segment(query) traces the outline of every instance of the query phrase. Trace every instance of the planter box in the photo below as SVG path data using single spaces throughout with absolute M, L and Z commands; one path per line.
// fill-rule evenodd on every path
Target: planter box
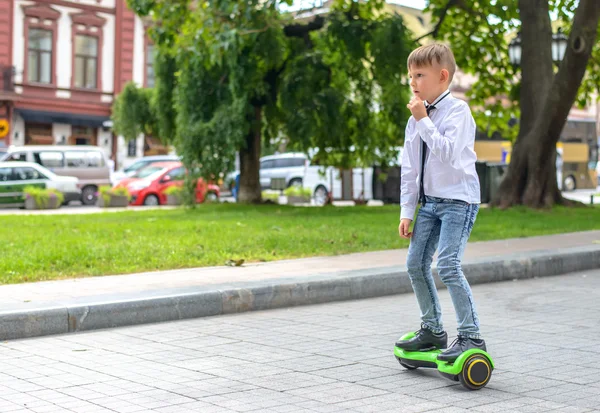
M 110 200 L 108 204 L 105 204 L 103 195 L 99 195 L 97 201 L 97 206 L 102 207 L 127 207 L 129 204 L 129 200 L 128 196 L 110 196 Z
M 168 205 L 181 205 L 182 203 L 181 196 L 177 195 L 167 194 L 166 203 Z
M 57 209 L 61 206 L 57 198 L 53 197 L 48 199 L 47 205 L 45 206 L 36 204 L 35 199 L 31 197 L 25 200 L 25 208 L 29 210 L 50 209 Z
M 306 197 L 296 196 L 288 196 L 287 199 L 288 204 L 293 204 L 291 205 L 298 204 L 310 203 L 310 198 Z

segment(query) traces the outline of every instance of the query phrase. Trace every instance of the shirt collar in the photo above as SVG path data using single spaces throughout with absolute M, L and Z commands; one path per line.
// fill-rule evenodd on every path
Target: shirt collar
M 433 104 L 436 108 L 440 108 L 442 107 L 450 101 L 453 97 L 448 88 L 447 90 L 440 95 L 434 102 Z M 446 95 L 446 93 L 450 95 L 446 97 L 440 101 L 440 99 Z M 426 102 L 429 107 L 429 102 L 426 101 Z

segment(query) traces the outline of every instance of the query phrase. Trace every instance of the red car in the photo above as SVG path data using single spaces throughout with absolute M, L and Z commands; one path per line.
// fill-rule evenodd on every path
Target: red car
M 130 203 L 132 205 L 162 205 L 166 204 L 166 197 L 165 190 L 170 187 L 183 185 L 186 172 L 185 168 L 181 162 L 173 161 L 159 162 L 153 163 L 139 170 L 132 176 L 122 180 L 114 188 L 125 187 L 129 190 L 132 197 Z M 200 178 L 197 183 L 196 192 L 196 203 L 202 203 L 205 199 L 214 200 L 218 200 L 220 193 L 219 186 L 211 184 L 206 185 L 204 180 Z

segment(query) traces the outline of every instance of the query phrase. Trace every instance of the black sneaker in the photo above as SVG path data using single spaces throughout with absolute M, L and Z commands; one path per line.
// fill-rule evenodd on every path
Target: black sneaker
M 474 339 L 462 336 L 459 335 L 452 343 L 450 347 L 445 351 L 438 355 L 437 359 L 441 361 L 452 362 L 456 360 L 462 353 L 470 349 L 480 349 L 486 352 L 486 347 L 484 339 Z
M 415 336 L 408 340 L 398 340 L 395 344 L 395 346 L 407 351 L 427 351 L 446 348 L 448 337 L 446 332 L 438 333 L 434 333 L 423 324 L 422 323 L 421 329 L 415 332 Z

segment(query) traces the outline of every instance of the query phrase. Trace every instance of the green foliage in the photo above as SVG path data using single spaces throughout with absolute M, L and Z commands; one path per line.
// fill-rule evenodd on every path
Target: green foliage
M 39 187 L 32 186 L 28 186 L 23 189 L 23 199 L 33 198 L 35 203 L 37 207 L 43 209 L 48 208 L 51 199 L 56 199 L 57 204 L 61 206 L 64 201 L 64 195 L 59 191 L 57 189 L 51 188 L 48 189 Z
M 293 196 L 306 198 L 310 199 L 312 195 L 312 190 L 309 188 L 302 187 L 297 185 L 292 185 L 284 190 L 284 195 L 290 197 L 288 196 Z
M 130 201 L 131 195 L 127 188 L 125 187 L 113 188 L 107 185 L 104 185 L 99 187 L 98 193 L 103 199 L 105 207 L 110 204 L 111 197 L 116 196 L 126 196 Z
M 437 37 L 451 43 L 460 71 L 477 75 L 478 79 L 467 93 L 477 125 L 482 130 L 499 131 L 505 138 L 515 138 L 518 133 L 518 127 L 509 128 L 508 122 L 511 117 L 518 119 L 521 115 L 518 107 L 520 83 L 519 69 L 510 64 L 508 54 L 508 45 L 520 29 L 521 24 L 517 0 L 497 0 L 491 1 L 463 0 L 448 8 Z M 594 92 L 600 91 L 600 36 L 588 65 L 586 76 L 579 90 L 577 102 L 581 105 L 589 104 Z M 549 0 L 550 15 L 557 19 L 553 24 L 554 30 L 560 27 L 568 34 L 572 25 L 574 13 L 579 3 L 577 0 Z M 429 0 L 427 10 L 434 15 L 432 23 L 437 24 L 447 7 L 449 0 Z M 500 102 L 499 97 L 505 97 L 506 101 Z
M 183 188 L 182 186 L 174 185 L 169 187 L 164 191 L 165 196 L 166 195 L 181 196 L 182 192 L 183 192 Z
M 121 135 L 128 141 L 136 139 L 141 134 L 148 134 L 157 136 L 158 129 L 156 123 L 156 107 L 153 103 L 153 89 L 138 88 L 134 82 L 129 82 L 125 86 L 122 92 L 118 95 L 113 104 L 112 112 L 113 128 L 116 134 Z
M 264 200 L 269 200 L 275 203 L 279 203 L 280 191 L 270 190 L 265 190 L 261 193 L 263 201 Z
M 402 75 L 411 45 L 401 17 L 380 13 L 385 2 L 377 0 L 361 3 L 350 0 L 335 0 L 323 25 L 317 18 L 310 30 L 298 26 L 299 22 L 279 10 L 279 6 L 293 1 L 231 0 L 192 1 L 186 0 L 128 0 L 129 6 L 138 14 L 151 17 L 157 23 L 149 30 L 157 51 L 155 107 L 159 107 L 157 126 L 161 136 L 174 136 L 175 145 L 187 167 L 199 166 L 204 178 L 212 178 L 232 169 L 236 153 L 244 147 L 247 136 L 260 132 L 269 149 L 284 140 L 290 149 L 308 150 L 318 147 L 323 162 L 335 161 L 339 166 L 369 164 L 378 160 L 382 163 L 397 156 L 394 148 L 402 144 L 405 124 L 409 114 L 406 108 L 409 90 Z M 123 128 L 129 132 L 132 126 Z

